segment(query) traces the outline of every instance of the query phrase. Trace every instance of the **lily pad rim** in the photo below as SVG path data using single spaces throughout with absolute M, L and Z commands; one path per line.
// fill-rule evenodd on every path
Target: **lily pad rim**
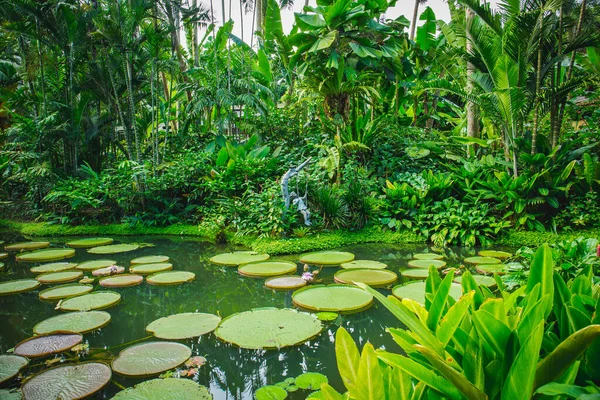
M 307 286 L 308 282 L 302 280 L 301 276 L 297 275 L 279 275 L 281 276 L 277 276 L 269 277 L 269 278 L 265 280 L 264 285 L 266 288 L 273 290 L 281 291 L 298 290 Z M 301 286 L 271 287 L 267 286 L 267 282 L 274 280 L 282 278 L 296 278 L 300 279 L 304 282 Z
M 340 275 L 349 274 L 359 272 L 364 272 L 379 273 L 387 275 L 391 278 L 384 281 L 378 281 L 370 283 L 366 283 L 361 281 L 355 281 L 358 282 L 364 283 L 372 287 L 384 287 L 394 283 L 398 280 L 398 276 L 396 272 L 390 270 L 384 269 L 355 268 L 350 268 L 348 269 L 342 269 L 338 271 L 334 274 L 334 279 L 337 283 L 344 284 L 348 284 L 352 285 L 352 282 L 343 281 L 337 276 Z
M 297 290 L 292 293 L 292 303 L 297 307 L 303 310 L 307 310 L 313 312 L 335 312 L 339 314 L 348 314 L 360 312 L 365 310 L 371 307 L 374 303 L 374 296 L 355 285 L 334 283 L 335 284 L 324 285 L 326 284 L 309 285 L 305 287 L 301 288 Z M 304 305 L 297 303 L 294 298 L 297 294 L 310 289 L 320 288 L 323 287 L 340 287 L 349 288 L 353 290 L 358 290 L 369 295 L 372 298 L 369 302 L 359 307 L 341 310 L 337 309 L 324 309 L 308 308 Z
M 76 283 L 72 282 L 73 283 L 66 283 L 62 285 L 54 286 L 40 291 L 39 296 L 40 300 L 53 302 L 54 301 L 63 299 L 67 299 L 71 297 L 75 297 L 83 294 L 87 294 L 93 291 L 94 289 L 93 285 Z M 66 287 L 68 286 L 84 286 L 89 288 L 89 291 L 85 293 L 72 295 L 65 297 L 55 298 L 49 299 L 45 299 L 41 297 L 43 293 L 62 288 Z
M 86 311 L 94 311 L 107 309 L 116 305 L 120 303 L 122 299 L 122 295 L 116 291 L 108 290 L 97 290 L 99 291 L 94 291 L 87 293 L 73 296 L 63 299 L 60 308 L 61 311 L 69 312 Z M 86 296 L 90 296 L 96 294 L 102 294 L 106 293 L 115 294 L 119 297 L 117 299 L 99 308 L 95 308 L 88 310 L 64 309 L 63 306 L 67 301 L 75 299 L 79 297 Z
M 171 270 L 169 271 L 165 271 L 159 272 L 149 275 L 146 279 L 147 284 L 155 286 L 173 286 L 182 284 L 190 282 L 196 279 L 196 275 L 194 272 L 188 271 L 175 270 L 175 271 Z M 151 279 L 157 275 L 166 274 L 172 274 L 174 273 L 188 273 L 193 275 L 190 278 L 183 281 L 172 282 L 166 283 L 157 283 Z
M 27 357 L 9 353 L 0 353 L 0 357 L 3 356 L 17 357 L 22 359 L 26 361 L 25 364 L 21 365 L 13 375 L 8 376 L 2 380 L 0 380 L 0 384 L 2 384 L 9 381 L 19 374 L 20 371 L 29 364 L 31 360 Z
M 56 330 L 58 331 L 49 332 L 41 334 L 37 334 L 23 340 L 14 346 L 14 351 L 16 351 L 19 346 L 30 341 L 38 339 L 42 337 L 50 336 L 55 335 L 78 335 L 81 339 L 78 344 L 83 342 L 83 334 L 75 332 L 63 330 Z M 59 354 L 66 351 L 70 349 L 60 349 L 59 351 L 55 351 L 48 353 L 25 356 L 21 357 L 34 358 L 43 357 L 49 355 L 55 354 Z M 16 353 L 12 354 L 20 355 Z
M 2 293 L 0 293 L 0 297 L 5 296 L 25 293 L 36 290 L 37 289 L 43 284 L 34 278 L 21 278 L 23 279 L 18 279 L 0 282 L 0 285 L 11 282 L 24 281 L 28 281 L 32 282 L 35 281 L 38 283 L 36 286 L 29 288 L 29 287 L 25 289 L 21 290 Z
M 139 378 L 153 376 L 157 375 L 161 373 L 172 369 L 177 368 L 185 363 L 189 358 L 189 357 L 176 366 L 164 370 L 156 373 L 144 374 L 125 374 L 115 369 L 114 366 L 115 361 L 119 359 L 125 351 L 129 350 L 135 347 L 153 344 L 173 344 L 177 345 L 181 347 L 186 347 L 190 352 L 190 358 L 193 353 L 192 349 L 188 346 L 184 344 L 174 341 L 162 341 L 154 340 L 156 341 L 151 341 L 139 343 L 134 344 L 123 349 L 119 353 L 110 363 L 110 367 L 113 371 L 122 376 L 132 378 Z
M 100 325 L 94 327 L 88 330 L 82 331 L 78 333 L 85 334 L 100 329 L 104 328 L 106 326 L 110 323 L 112 319 L 112 315 L 105 311 L 91 310 L 93 311 L 79 311 L 69 312 L 62 314 L 54 315 L 39 322 L 31 329 L 35 335 L 39 335 L 41 333 L 36 333 L 36 327 L 42 323 L 50 319 L 58 318 L 67 315 L 78 313 L 102 313 L 107 315 L 108 319 Z

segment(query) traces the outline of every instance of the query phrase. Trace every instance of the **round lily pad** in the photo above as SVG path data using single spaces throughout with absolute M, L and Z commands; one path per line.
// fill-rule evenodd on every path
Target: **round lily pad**
M 116 292 L 106 291 L 100 291 L 69 298 L 61 302 L 60 309 L 64 311 L 87 311 L 105 309 L 113 306 L 120 302 L 121 298 L 120 294 Z
M 110 367 L 103 363 L 91 362 L 77 364 L 60 366 L 43 371 L 29 379 L 22 387 L 22 391 L 25 399 L 32 400 L 44 400 L 53 399 L 70 400 L 86 398 L 99 391 L 110 381 L 112 374 Z
M 6 354 L 2 354 L 0 357 L 0 384 L 5 382 L 11 379 L 17 375 L 21 369 L 29 363 L 29 361 L 27 358 L 17 355 Z
M 113 288 L 135 286 L 140 284 L 143 282 L 143 278 L 141 275 L 127 274 L 123 274 L 121 275 L 111 276 L 100 279 L 98 283 L 104 287 L 109 287 Z
M 287 397 L 287 391 L 283 388 L 278 386 L 272 385 L 268 385 L 260 388 L 254 393 L 254 398 L 257 400 L 285 400 Z
M 320 389 L 321 384 L 328 383 L 328 379 L 325 375 L 318 373 L 308 372 L 298 376 L 295 380 L 295 385 L 302 389 L 316 390 Z
M 146 280 L 148 284 L 153 285 L 175 285 L 185 283 L 195 279 L 195 275 L 193 272 L 183 271 L 168 271 L 158 273 L 148 276 Z
M 475 268 L 478 273 L 486 275 L 493 275 L 494 273 L 499 275 L 503 275 L 507 273 L 508 272 L 508 268 L 506 265 L 502 264 L 481 264 L 476 266 Z
M 392 271 L 387 270 L 361 269 L 348 269 L 339 271 L 334 275 L 334 280 L 339 283 L 346 283 L 350 284 L 354 282 L 361 282 L 370 286 L 386 286 L 397 281 L 397 275 Z
M 412 282 L 402 285 L 397 286 L 393 288 L 392 293 L 397 297 L 401 299 L 406 298 L 416 301 L 421 304 L 425 304 L 426 283 L 422 281 L 418 282 Z M 449 295 L 456 300 L 460 299 L 462 295 L 462 289 L 461 285 L 456 283 L 452 283 L 450 288 Z
M 68 246 L 74 248 L 87 248 L 99 246 L 109 245 L 114 242 L 112 238 L 87 238 L 73 241 L 67 243 Z
M 408 262 L 408 266 L 414 268 L 421 268 L 428 269 L 432 264 L 435 268 L 440 269 L 446 266 L 446 262 L 441 260 L 436 260 L 432 259 L 430 260 L 412 260 Z
M 0 399 L 5 400 L 22 400 L 22 393 L 19 387 L 11 390 L 7 389 L 0 389 Z
M 136 274 L 147 275 L 171 270 L 174 266 L 170 263 L 153 263 L 149 264 L 138 264 L 134 265 L 130 268 L 130 272 Z
M 402 271 L 401 270 L 401 275 L 406 278 L 417 279 L 427 279 L 429 275 L 429 271 L 428 269 L 418 268 L 415 268 L 411 269 L 406 269 Z
M 483 250 L 478 253 L 478 255 L 484 257 L 488 257 L 500 259 L 504 259 L 508 258 L 512 256 L 512 254 L 508 252 L 492 250 Z
M 40 299 L 48 301 L 57 300 L 63 299 L 68 297 L 77 296 L 91 292 L 93 290 L 93 286 L 89 285 L 75 284 L 67 284 L 65 285 L 58 286 L 43 290 L 39 294 Z
M 8 251 L 17 251 L 34 250 L 46 248 L 50 246 L 50 243 L 45 241 L 39 241 L 35 242 L 25 242 L 17 243 L 5 246 L 4 249 Z
M 83 275 L 83 271 L 65 271 L 61 272 L 58 272 L 42 274 L 36 277 L 39 282 L 45 284 L 53 284 L 62 283 L 73 282 L 80 279 Z
M 320 313 L 316 313 L 317 318 L 322 321 L 333 321 L 338 318 L 339 314 L 332 312 L 318 312 Z
M 181 399 L 190 400 L 212 400 L 212 396 L 206 387 L 199 384 L 189 379 L 168 378 L 164 379 L 154 379 L 140 383 L 131 388 L 129 388 L 118 393 L 111 400 L 177 400 Z
M 73 257 L 75 254 L 75 249 L 70 249 L 65 248 L 63 249 L 52 249 L 38 250 L 28 253 L 21 254 L 16 256 L 16 260 L 20 262 L 47 262 L 60 260 Z
M 383 269 L 387 268 L 387 264 L 378 261 L 368 260 L 355 260 L 350 262 L 340 264 L 341 268 L 348 269 Z
M 353 286 L 345 285 L 313 285 L 293 292 L 292 299 L 294 304 L 305 309 L 316 311 L 326 311 L 343 312 L 356 311 L 364 309 L 372 305 L 373 299 L 372 295 L 361 289 Z
M 15 346 L 14 350 L 14 354 L 31 358 L 47 356 L 48 355 L 61 353 L 69 350 L 74 346 L 82 342 L 84 337 L 80 334 L 68 332 L 55 332 L 53 333 L 36 336 L 25 340 Z
M 4 263 L 0 262 L 0 268 L 3 268 L 4 267 Z
M 185 362 L 192 355 L 192 351 L 188 346 L 174 342 L 148 342 L 137 344 L 129 347 L 120 352 L 119 356 L 112 361 L 112 367 L 114 371 L 122 375 L 132 377 L 140 377 L 158 374 L 177 367 Z
M 73 269 L 78 265 L 77 263 L 61 262 L 55 262 L 57 263 L 52 263 L 40 265 L 32 268 L 29 270 L 33 273 L 38 274 L 60 272 L 69 270 Z
M 5 259 L 8 257 L 8 253 L 0 253 L 0 260 Z
M 74 312 L 58 315 L 47 319 L 34 326 L 33 330 L 34 334 L 43 334 L 58 331 L 66 331 L 84 334 L 101 328 L 107 325 L 111 321 L 111 316 L 107 312 L 101 311 L 89 311 L 87 312 Z
M 87 250 L 88 253 L 93 254 L 114 254 L 128 252 L 136 250 L 139 248 L 139 244 L 117 244 L 115 245 L 110 245 L 94 247 Z
M 231 315 L 223 320 L 214 332 L 219 339 L 247 349 L 273 349 L 297 345 L 302 343 L 319 334 L 322 328 L 321 323 L 315 315 L 290 309 L 260 308 Z
M 125 268 L 120 266 L 115 265 L 103 268 L 102 268 L 92 271 L 92 275 L 97 277 L 114 275 L 121 274 L 125 271 Z
M 324 251 L 320 252 L 317 252 L 305 254 L 300 257 L 300 262 L 308 264 L 316 265 L 329 266 L 336 266 L 353 261 L 355 257 L 354 254 L 348 252 L 328 251 Z
M 116 264 L 117 262 L 114 260 L 103 259 L 101 260 L 97 260 L 89 261 L 81 263 L 77 266 L 77 269 L 84 271 L 93 271 L 102 268 L 108 267 Z
M 21 279 L 9 281 L 0 282 L 0 296 L 27 292 L 38 288 L 41 284 L 40 282 L 34 279 Z
M 484 275 L 472 275 L 472 276 L 477 284 L 483 286 L 492 287 L 497 285 L 496 282 L 493 277 Z M 463 282 L 462 281 L 462 275 L 455 277 L 454 282 L 459 283 Z
M 464 259 L 464 262 L 470 264 L 480 265 L 489 264 L 497 264 L 501 263 L 501 259 L 490 257 L 486 257 L 477 256 L 473 257 L 469 257 Z
M 413 255 L 413 258 L 417 260 L 440 260 L 444 258 L 444 256 L 439 254 L 433 253 L 418 253 Z
M 267 254 L 263 254 L 255 252 L 249 251 L 236 251 L 238 252 L 223 253 L 215 256 L 210 259 L 212 263 L 221 265 L 230 266 L 238 266 L 244 264 L 255 262 L 265 261 L 271 257 Z
M 297 289 L 303 287 L 307 285 L 307 283 L 302 277 L 293 275 L 294 276 L 283 276 L 271 278 L 265 281 L 265 286 L 268 288 L 278 290 L 290 290 Z
M 158 319 L 149 324 L 145 329 L 157 338 L 173 340 L 179 340 L 202 336 L 215 330 L 222 318 L 212 314 L 202 313 L 181 313 Z
M 268 277 L 280 275 L 284 275 L 297 272 L 297 266 L 295 263 L 274 261 L 251 263 L 242 265 L 238 268 L 238 272 L 242 275 L 254 277 Z
M 166 263 L 170 260 L 168 256 L 158 255 L 155 256 L 149 256 L 139 257 L 132 260 L 131 259 L 131 263 L 132 265 L 139 264 L 147 264 L 162 263 Z

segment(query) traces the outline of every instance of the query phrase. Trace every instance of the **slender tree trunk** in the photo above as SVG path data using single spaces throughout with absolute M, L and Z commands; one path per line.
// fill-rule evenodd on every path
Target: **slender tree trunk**
M 413 14 L 409 39 L 414 41 L 415 36 L 417 20 L 418 20 L 418 15 L 419 7 L 421 0 L 415 0 Z
M 552 95 L 552 104 L 551 127 L 551 140 L 552 148 L 556 147 L 558 143 L 558 137 L 560 133 L 560 127 L 558 123 L 559 117 L 559 99 Z M 563 42 L 563 8 L 561 4 L 559 15 L 558 49 L 557 52 L 558 55 L 562 54 Z M 556 72 L 553 87 L 556 88 L 560 87 L 562 76 L 562 68 L 561 61 L 556 62 Z
M 37 46 L 38 55 L 40 64 L 41 81 L 41 85 L 43 100 L 43 110 L 42 115 L 47 118 L 47 99 L 45 83 L 45 69 L 44 56 L 42 52 L 39 40 L 36 40 Z M 39 22 L 36 18 L 36 32 L 39 36 Z
M 108 61 L 108 70 L 109 78 L 114 95 L 115 99 L 115 104 L 120 121 L 125 132 L 125 138 L 127 149 L 126 157 L 130 160 L 132 156 L 133 150 L 128 125 L 125 119 L 124 114 L 120 105 L 118 94 L 111 69 Z
M 541 101 L 540 96 L 542 77 L 542 62 L 543 50 L 542 46 L 543 32 L 543 9 L 540 12 L 540 23 L 538 45 L 537 57 L 536 76 L 535 99 L 534 120 L 533 125 L 531 145 L 531 154 L 535 155 L 537 151 L 537 140 L 539 125 L 539 110 Z
M 263 33 L 264 27 L 264 13 L 265 3 L 264 5 L 265 0 L 255 0 L 255 4 L 256 10 L 255 8 L 256 20 L 256 32 L 261 33 Z
M 439 89 L 435 91 L 434 98 L 432 104 L 432 108 L 431 115 L 435 114 L 437 110 L 439 99 L 441 91 Z M 429 131 L 430 130 L 434 127 L 435 119 L 430 116 L 431 117 L 427 120 L 426 127 Z M 445 70 L 442 69 L 439 76 L 440 79 L 444 78 L 445 74 Z
M 479 138 L 479 127 L 478 116 L 479 112 L 477 105 L 470 101 L 467 101 L 466 106 L 467 130 L 467 136 L 471 138 Z M 466 50 L 467 54 L 471 54 L 472 50 L 472 40 L 470 32 L 470 24 L 473 17 L 473 13 L 470 9 L 466 8 Z M 466 93 L 470 95 L 474 92 L 473 78 L 472 78 L 476 70 L 475 66 L 469 61 L 467 61 L 466 68 L 467 75 L 466 88 Z M 474 151 L 476 145 L 467 145 L 467 155 L 469 158 Z

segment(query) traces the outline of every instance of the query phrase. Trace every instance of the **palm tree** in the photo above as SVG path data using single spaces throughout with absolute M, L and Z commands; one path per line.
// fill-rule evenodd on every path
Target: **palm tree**
M 419 14 L 419 7 L 420 5 L 424 5 L 427 1 L 428 0 L 415 0 L 413 15 L 411 23 L 410 37 L 409 35 L 410 40 L 414 40 L 415 38 L 415 34 L 418 16 Z

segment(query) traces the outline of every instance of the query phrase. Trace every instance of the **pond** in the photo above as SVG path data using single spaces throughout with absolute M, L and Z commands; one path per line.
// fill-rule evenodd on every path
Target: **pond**
M 125 344 L 142 339 L 151 341 L 144 327 L 156 319 L 178 313 L 189 312 L 203 312 L 226 316 L 255 308 L 266 307 L 293 308 L 291 292 L 274 291 L 264 287 L 264 280 L 241 276 L 234 267 L 217 266 L 209 262 L 210 257 L 223 252 L 241 249 L 229 246 L 217 245 L 189 238 L 148 236 L 144 237 L 114 237 L 116 243 L 153 243 L 154 247 L 145 247 L 135 251 L 107 256 L 90 254 L 84 249 L 77 249 L 75 257 L 68 260 L 74 262 L 106 258 L 116 260 L 118 265 L 129 267 L 131 259 L 147 255 L 167 255 L 175 269 L 194 272 L 197 278 L 191 282 L 175 286 L 152 286 L 144 283 L 136 287 L 113 289 L 123 295 L 120 303 L 106 310 L 112 317 L 111 322 L 101 330 L 84 335 L 84 342 L 89 343 L 90 349 L 108 349 L 99 356 L 107 359 L 118 354 Z M 360 347 L 368 340 L 376 347 L 383 347 L 395 351 L 400 349 L 385 331 L 386 326 L 398 327 L 399 322 L 376 301 L 370 309 L 353 314 L 343 315 L 333 322 L 324 322 L 325 329 L 316 337 L 301 345 L 277 350 L 245 350 L 220 341 L 212 333 L 193 340 L 180 341 L 192 349 L 194 355 L 204 356 L 208 362 L 198 370 L 197 382 L 208 387 L 215 399 L 253 399 L 252 394 L 262 386 L 282 381 L 287 377 L 295 377 L 304 372 L 319 372 L 327 375 L 333 387 L 342 393 L 344 388 L 337 371 L 334 346 L 334 337 L 338 326 L 343 326 L 350 332 Z M 27 293 L 0 297 L 0 353 L 4 353 L 21 341 L 32 336 L 33 325 L 62 312 L 55 309 L 55 304 L 38 300 L 39 291 L 50 286 L 44 284 L 40 289 Z M 389 245 L 373 244 L 352 246 L 341 249 L 355 254 L 357 259 L 377 260 L 388 264 L 388 269 L 397 272 L 405 268 L 413 253 L 432 250 L 423 245 Z M 37 264 L 16 262 L 11 254 L 0 273 L 0 281 L 34 276 L 28 269 Z M 127 387 L 152 378 L 138 379 L 125 378 L 115 373 L 110 384 L 94 398 L 109 398 L 120 390 L 119 386 Z M 476 249 L 449 248 L 444 250 L 449 266 L 457 265 L 463 257 L 475 255 Z M 340 268 L 324 268 L 319 277 L 326 283 L 333 283 L 333 274 Z M 0 236 L 7 244 L 27 239 L 14 233 L 4 232 Z M 59 247 L 74 238 L 51 238 L 52 247 Z M 272 256 L 273 260 L 298 261 L 298 255 Z M 290 394 L 289 399 L 304 399 L 309 392 L 301 391 Z M 384 294 L 391 294 L 391 290 L 381 289 Z M 298 273 L 302 273 L 301 263 L 298 263 Z M 95 290 L 106 290 L 96 284 Z

